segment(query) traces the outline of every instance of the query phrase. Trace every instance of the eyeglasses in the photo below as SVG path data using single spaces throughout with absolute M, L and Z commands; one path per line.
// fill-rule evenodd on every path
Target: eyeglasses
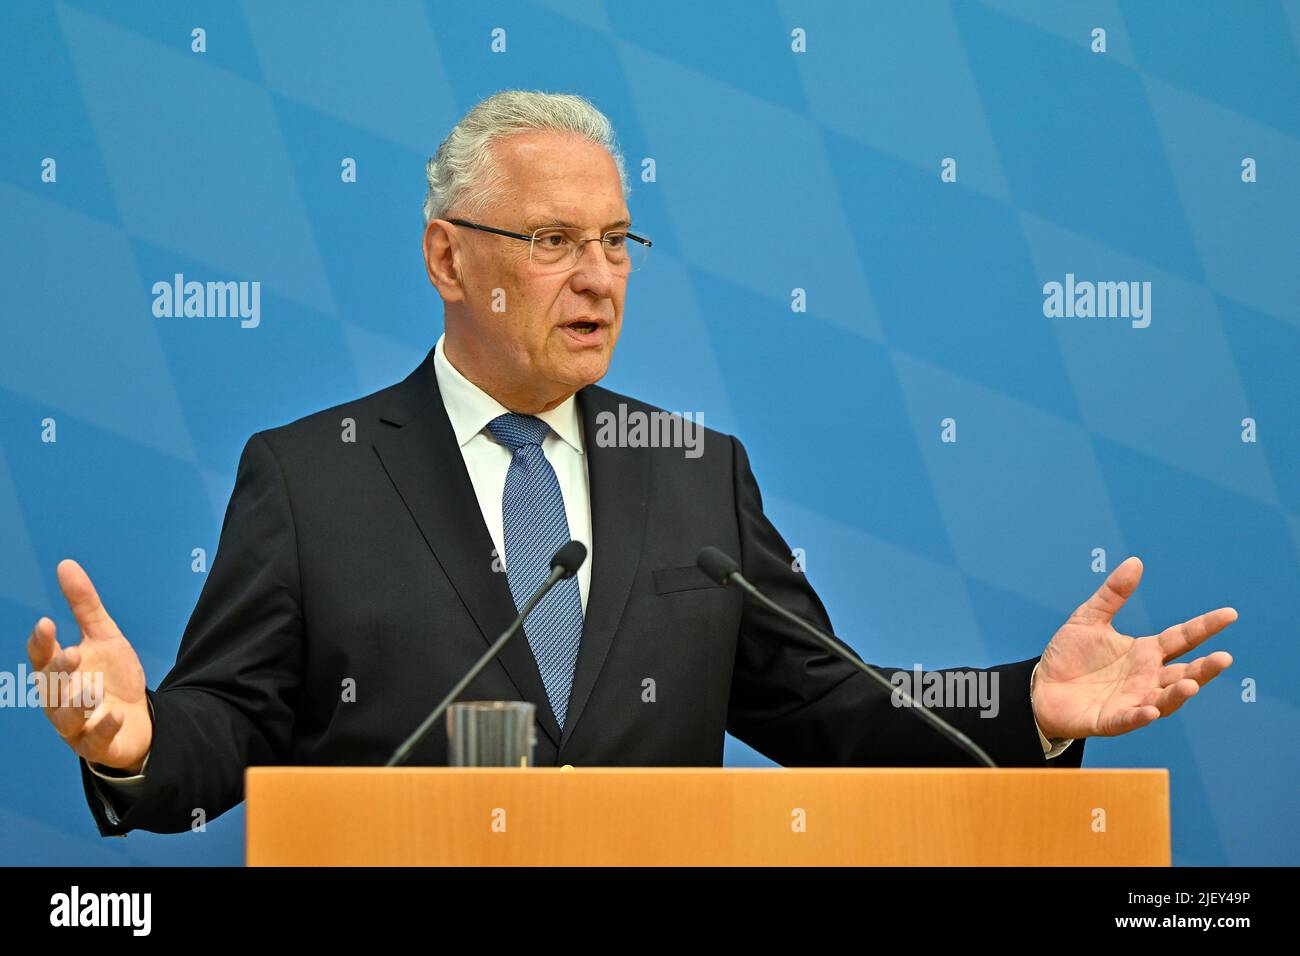
M 530 243 L 530 264 L 539 270 L 549 273 L 568 271 L 578 264 L 586 243 L 599 241 L 612 272 L 620 276 L 638 270 L 644 266 L 651 240 L 623 230 L 613 230 L 598 238 L 582 238 L 579 229 L 568 227 L 542 227 L 530 234 L 518 233 L 484 225 L 458 218 L 449 218 L 448 222 L 458 225 Z

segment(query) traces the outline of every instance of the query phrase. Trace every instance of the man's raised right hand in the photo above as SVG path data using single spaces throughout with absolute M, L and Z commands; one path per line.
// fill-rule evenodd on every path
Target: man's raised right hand
M 55 623 L 47 616 L 39 619 L 26 645 L 32 670 L 46 675 L 42 702 L 47 718 L 71 749 L 90 763 L 138 774 L 152 745 L 153 725 L 146 695 L 146 678 L 139 658 L 104 607 L 86 572 L 74 560 L 66 559 L 56 567 L 60 586 L 81 633 L 81 643 L 61 648 L 57 640 Z M 102 686 L 102 699 L 92 691 Z M 87 702 L 94 702 L 93 710 L 87 710 Z

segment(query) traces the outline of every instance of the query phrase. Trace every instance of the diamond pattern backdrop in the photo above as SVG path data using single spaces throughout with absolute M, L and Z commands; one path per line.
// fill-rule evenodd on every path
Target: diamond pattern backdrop
M 27 633 L 42 613 L 72 629 L 53 571 L 69 555 L 83 563 L 156 684 L 168 669 L 203 579 L 191 571 L 191 549 L 214 550 L 240 449 L 249 434 L 400 380 L 440 334 L 441 309 L 420 262 L 424 162 L 453 123 L 481 97 L 511 86 L 582 93 L 612 117 L 630 166 L 634 220 L 656 243 L 647 270 L 632 276 L 622 341 L 606 385 L 670 409 L 690 409 L 746 442 L 773 521 L 797 548 L 840 633 L 870 662 L 978 667 L 1037 655 L 1065 615 L 1098 585 L 1092 549 L 1145 558 L 1146 580 L 1117 623 L 1142 634 L 1224 604 L 1242 617 L 1218 642 L 1237 663 L 1175 716 L 1131 736 L 1089 743 L 1086 766 L 1170 767 L 1176 864 L 1297 864 L 1297 621 L 1300 617 L 1300 268 L 1300 4 L 941 2 L 875 4 L 323 3 L 67 3 L 6 4 L 0 36 L 0 260 L 4 267 L 0 394 L 0 623 L 10 638 L 0 668 L 17 674 Z M 38 864 L 241 863 L 242 808 L 189 835 L 101 840 L 84 805 L 76 764 L 36 709 L 0 708 L 0 860 Z M 154 317 L 152 285 L 180 273 L 191 279 L 261 282 L 261 321 Z M 1151 326 L 1118 319 L 1044 317 L 1043 286 L 1070 273 L 1085 281 L 1151 282 Z M 729 740 L 729 763 L 765 761 Z M 945 418 L 956 420 L 958 442 L 939 440 Z M 341 181 L 343 158 L 356 160 L 357 182 Z M 57 443 L 41 441 L 45 418 L 57 421 Z M 203 28 L 207 51 L 191 51 L 191 30 Z M 792 311 L 792 289 L 805 290 L 807 312 Z M 1242 182 L 1244 158 L 1256 161 L 1257 182 Z M 1244 418 L 1257 422 L 1257 442 L 1242 441 Z M 957 182 L 942 181 L 943 160 L 956 160 Z M 806 53 L 791 49 L 794 29 L 806 31 Z M 505 30 L 506 51 L 492 52 L 493 29 Z

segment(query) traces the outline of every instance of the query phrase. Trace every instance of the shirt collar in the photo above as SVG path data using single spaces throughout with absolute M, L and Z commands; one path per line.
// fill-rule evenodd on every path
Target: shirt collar
M 437 384 L 458 444 L 462 447 L 486 428 L 487 424 L 500 415 L 509 413 L 508 409 L 468 379 L 446 359 L 444 348 L 445 334 L 440 336 L 435 346 L 434 366 Z M 536 417 L 546 422 L 559 438 L 579 453 L 583 452 L 580 424 L 575 396 L 571 396 L 562 403 L 549 411 L 537 413 Z

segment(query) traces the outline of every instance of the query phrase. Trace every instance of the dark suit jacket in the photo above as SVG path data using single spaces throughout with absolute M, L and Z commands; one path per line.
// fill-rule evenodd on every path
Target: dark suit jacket
M 112 798 L 120 820 L 111 822 L 99 798 L 104 793 L 82 760 L 85 791 L 101 833 L 114 836 L 136 828 L 168 833 L 189 829 L 195 807 L 212 819 L 243 799 L 243 772 L 249 765 L 380 765 L 516 615 L 505 574 L 492 571 L 493 545 L 437 388 L 432 352 L 403 383 L 250 437 L 243 451 L 214 559 L 170 673 L 149 695 L 156 719 L 146 778 L 128 799 Z M 714 766 L 723 763 L 724 729 L 782 765 L 970 766 L 971 760 L 876 684 L 782 620 L 708 580 L 693 564 L 700 547 L 713 544 L 739 560 L 747 577 L 787 608 L 829 630 L 827 613 L 803 574 L 792 569 L 791 550 L 767 518 L 743 446 L 727 434 L 706 430 L 701 457 L 688 459 L 681 448 L 600 448 L 594 439 L 599 412 L 655 408 L 592 385 L 578 392 L 591 490 L 594 561 L 581 645 L 565 727 L 557 726 L 528 643 L 519 635 L 465 692 L 464 699 L 524 699 L 538 705 L 537 765 Z M 1080 765 L 1083 740 L 1049 763 L 1042 752 L 1028 700 L 1032 659 L 999 667 L 1000 713 L 984 719 L 974 707 L 938 711 L 983 747 L 1000 766 Z M 446 734 L 435 730 L 414 753 L 410 764 L 446 764 Z M 346 418 L 355 420 L 356 442 L 340 440 Z M 654 702 L 642 700 L 645 679 L 655 680 Z M 355 682 L 355 702 L 343 699 L 347 679 Z

